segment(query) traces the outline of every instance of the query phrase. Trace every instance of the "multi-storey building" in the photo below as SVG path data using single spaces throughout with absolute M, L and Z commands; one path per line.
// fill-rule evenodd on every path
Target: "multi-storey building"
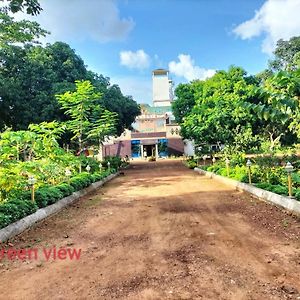
M 105 145 L 103 151 L 104 156 L 113 155 L 118 155 L 122 157 L 128 156 L 134 158 L 143 158 L 152 156 L 158 158 L 173 155 L 181 155 L 184 151 L 184 143 L 180 135 L 180 128 L 175 122 L 171 107 L 173 99 L 172 81 L 170 80 L 168 71 L 163 69 L 157 69 L 152 72 L 153 94 L 153 106 L 146 104 L 141 104 L 141 115 L 138 116 L 133 124 L 132 123 L 133 131 L 126 130 L 120 137 L 111 139 Z

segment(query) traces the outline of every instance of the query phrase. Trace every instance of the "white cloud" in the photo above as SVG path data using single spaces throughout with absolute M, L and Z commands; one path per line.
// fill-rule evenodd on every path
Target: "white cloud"
M 255 14 L 253 18 L 237 26 L 233 31 L 237 35 L 243 39 L 248 39 L 265 34 L 265 38 L 262 45 L 262 51 L 266 53 L 271 54 L 275 48 L 276 43 L 280 38 L 287 40 L 294 36 L 300 35 L 300 19 L 299 15 L 300 9 L 300 0 L 267 0 L 259 10 Z
M 70 1 L 68 0 L 39 0 L 43 10 L 37 17 L 30 17 L 24 14 L 18 13 L 16 18 L 29 18 L 36 21 L 41 24 L 41 26 L 51 32 L 51 36 L 46 39 L 51 41 L 58 40 L 80 40 L 91 39 L 103 43 L 114 41 L 120 41 L 125 39 L 133 28 L 135 24 L 131 18 L 123 18 L 121 17 L 115 0 L 87 0 L 89 1 L 75 0 Z
M 120 86 L 121 90 L 124 95 L 131 95 L 136 102 L 141 103 L 146 103 L 151 104 L 152 102 L 152 84 L 151 77 L 147 78 L 131 76 L 127 76 L 125 77 L 114 77 L 110 78 L 111 85 L 112 84 L 116 84 Z
M 214 75 L 215 74 L 215 70 L 209 69 L 205 69 L 198 66 L 196 66 L 194 61 L 191 57 L 190 55 L 183 54 L 179 54 L 181 55 L 178 55 L 179 62 L 173 61 L 172 60 L 169 64 L 169 71 L 177 76 L 183 77 L 187 79 L 189 81 L 196 79 L 198 79 L 203 80 Z
M 120 64 L 129 68 L 134 69 L 134 68 L 139 69 L 145 69 L 149 67 L 150 65 L 150 58 L 148 54 L 142 49 L 140 49 L 135 52 L 131 51 L 121 51 L 120 54 Z

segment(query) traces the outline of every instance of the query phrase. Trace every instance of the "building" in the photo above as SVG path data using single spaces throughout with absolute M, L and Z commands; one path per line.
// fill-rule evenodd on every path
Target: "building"
M 153 99 L 153 106 L 156 107 L 164 106 L 170 107 L 172 100 L 173 102 L 173 97 L 172 80 L 169 79 L 169 73 L 167 70 L 161 69 L 157 69 L 152 72 L 152 77 Z
M 156 159 L 160 157 L 166 157 L 172 155 L 182 155 L 184 152 L 184 143 L 180 135 L 180 127 L 175 123 L 175 119 L 172 113 L 171 106 L 173 99 L 172 80 L 169 79 L 169 74 L 168 70 L 160 69 L 152 71 L 153 97 L 153 106 L 146 104 L 141 104 L 141 115 L 137 117 L 134 123 L 132 124 L 133 130 L 126 130 L 119 138 L 112 138 L 105 143 L 103 150 L 103 156 L 110 156 L 117 155 L 123 157 L 127 156 L 134 158 L 138 158 L 155 157 Z

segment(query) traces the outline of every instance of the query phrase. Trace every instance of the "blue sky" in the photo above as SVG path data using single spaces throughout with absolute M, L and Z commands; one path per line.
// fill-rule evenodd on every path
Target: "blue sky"
M 37 20 L 45 28 L 53 33 L 46 40 L 50 42 L 60 40 L 69 43 L 84 60 L 90 69 L 109 77 L 113 83 L 119 84 L 124 94 L 132 95 L 138 103 L 151 103 L 151 70 L 160 67 L 170 69 L 170 74 L 176 85 L 194 79 L 203 79 L 213 75 L 215 70 L 226 69 L 232 64 L 244 67 L 248 73 L 254 74 L 262 70 L 267 66 L 267 62 L 271 57 L 276 41 L 280 38 L 288 39 L 293 36 L 300 35 L 300 19 L 298 15 L 300 8 L 300 0 L 114 0 L 73 0 L 71 6 L 69 0 L 39 0 L 44 10 Z

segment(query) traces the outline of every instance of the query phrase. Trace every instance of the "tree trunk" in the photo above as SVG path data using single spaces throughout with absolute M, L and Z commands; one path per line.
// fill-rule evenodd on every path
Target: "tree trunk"
M 81 137 L 80 135 L 78 139 L 79 141 L 79 173 L 83 172 L 82 171 L 82 167 L 80 158 L 82 147 L 82 142 Z
M 283 135 L 282 133 L 274 139 L 273 136 L 274 138 L 274 133 L 269 132 L 270 138 L 270 151 L 272 152 L 273 150 L 277 143 L 278 145 L 279 143 L 282 135 Z
M 97 159 L 98 161 L 102 161 L 103 159 L 103 145 L 101 139 L 99 139 L 99 147 Z

